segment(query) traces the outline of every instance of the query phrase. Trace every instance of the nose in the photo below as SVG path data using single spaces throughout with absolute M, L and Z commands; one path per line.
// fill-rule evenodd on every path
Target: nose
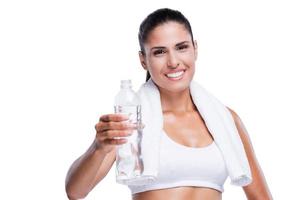
M 177 57 L 176 53 L 172 52 L 169 52 L 168 57 L 167 66 L 172 69 L 174 69 L 178 67 L 179 65 L 179 59 Z

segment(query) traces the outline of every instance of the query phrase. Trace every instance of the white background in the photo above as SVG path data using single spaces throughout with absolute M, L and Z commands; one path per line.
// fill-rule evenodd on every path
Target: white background
M 86 150 L 95 136 L 94 126 L 102 114 L 113 113 L 113 99 L 119 88 L 119 80 L 124 79 L 132 79 L 135 91 L 145 81 L 145 72 L 140 66 L 137 53 L 139 49 L 137 37 L 139 24 L 149 13 L 158 8 L 167 7 L 181 10 L 191 22 L 195 38 L 198 42 L 199 50 L 195 79 L 240 115 L 248 130 L 256 153 L 270 188 L 275 199 L 294 199 L 298 196 L 299 176 L 299 127 L 300 99 L 299 95 L 300 39 L 300 8 L 298 2 L 289 0 L 215 1 L 141 1 L 134 3 L 112 0 L 106 3 L 99 1 L 58 0 L 46 1 L 23 1 L 5 0 L 0 2 L 0 159 L 0 199 L 67 199 L 64 190 L 64 180 L 68 169 L 72 162 Z M 107 176 L 89 195 L 86 199 L 130 199 L 130 191 L 126 186 L 115 184 L 114 167 Z M 223 199 L 246 199 L 241 188 L 231 186 L 227 180 Z

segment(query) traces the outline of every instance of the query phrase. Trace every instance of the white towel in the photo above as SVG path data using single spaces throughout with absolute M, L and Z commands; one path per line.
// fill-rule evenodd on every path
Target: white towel
M 250 184 L 252 180 L 250 168 L 248 162 L 244 148 L 230 111 L 215 97 L 194 81 L 192 81 L 190 85 L 190 91 L 193 101 L 204 120 L 207 127 L 213 137 L 215 142 L 223 155 L 230 179 L 231 179 L 231 184 L 239 186 L 244 186 Z M 160 144 L 160 140 L 163 129 L 163 115 L 161 106 L 160 95 L 158 88 L 150 78 L 148 81 L 141 86 L 138 92 L 141 101 L 142 111 L 142 121 L 145 126 L 143 130 L 143 136 L 141 145 L 141 149 L 144 163 L 144 175 L 157 176 L 158 174 Z

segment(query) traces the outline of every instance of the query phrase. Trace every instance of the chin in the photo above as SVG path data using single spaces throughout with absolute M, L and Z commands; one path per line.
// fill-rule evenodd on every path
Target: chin
M 183 82 L 179 82 L 171 84 L 169 83 L 159 84 L 158 87 L 164 89 L 162 90 L 167 90 L 168 92 L 177 93 L 184 92 L 185 90 L 189 90 L 190 82 L 191 81 L 183 81 L 185 82 L 181 81 Z
M 171 92 L 178 93 L 183 92 L 187 90 L 189 90 L 189 85 L 183 85 L 185 86 L 181 85 L 183 86 L 171 88 L 167 89 Z

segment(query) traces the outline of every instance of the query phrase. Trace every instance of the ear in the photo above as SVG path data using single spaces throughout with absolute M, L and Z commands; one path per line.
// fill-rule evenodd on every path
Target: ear
M 139 56 L 140 62 L 143 68 L 147 71 L 148 70 L 147 67 L 145 59 L 145 55 L 140 51 L 139 52 Z
M 198 54 L 198 45 L 196 40 L 194 40 L 194 44 L 195 56 L 195 60 L 197 60 Z

